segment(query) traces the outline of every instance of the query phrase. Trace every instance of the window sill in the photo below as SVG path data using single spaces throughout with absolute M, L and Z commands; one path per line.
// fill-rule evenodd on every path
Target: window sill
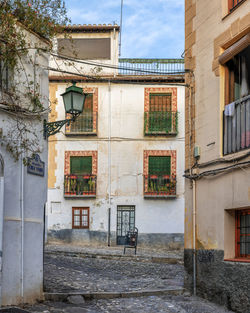
M 144 194 L 144 198 L 148 199 L 152 198 L 153 199 L 175 199 L 178 197 L 175 195 L 156 195 Z
M 78 195 L 68 194 L 64 194 L 64 198 L 67 199 L 76 199 L 91 198 L 96 198 L 96 194 L 88 194 Z
M 231 262 L 237 262 L 246 263 L 250 263 L 250 258 L 234 258 L 230 259 L 224 259 L 224 261 Z
M 167 132 L 169 133 L 162 131 L 163 132 L 159 131 L 153 131 L 149 132 L 145 132 L 144 135 L 147 136 L 177 136 L 178 133 L 176 132 Z
M 75 136 L 97 136 L 97 132 L 66 132 L 65 135 L 66 136 L 70 137 Z

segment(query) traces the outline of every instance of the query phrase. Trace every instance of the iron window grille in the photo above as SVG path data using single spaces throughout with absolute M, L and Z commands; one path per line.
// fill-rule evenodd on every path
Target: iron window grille
M 67 127 L 66 128 L 66 135 L 82 135 L 87 134 L 85 135 L 92 134 L 96 134 L 97 130 L 97 118 L 98 114 L 97 112 L 93 112 L 93 94 L 88 94 L 87 93 L 83 111 L 74 122 L 73 122 Z
M 224 155 L 237 152 L 246 149 L 250 147 L 250 70 L 249 72 L 250 64 L 250 45 L 248 47 L 233 57 L 227 62 L 225 64 L 225 107 L 223 113 L 223 141 L 224 145 L 223 150 Z
M 250 260 L 250 209 L 246 209 L 248 210 L 244 210 L 236 211 L 236 237 L 235 235 L 236 241 L 236 257 L 245 258 L 249 258 Z
M 72 210 L 72 228 L 75 229 L 89 229 L 89 207 L 73 207 Z
M 166 94 L 150 94 L 149 105 L 149 111 L 144 113 L 144 133 L 147 135 L 158 135 L 177 134 L 177 112 L 172 111 L 172 96 L 171 92 Z

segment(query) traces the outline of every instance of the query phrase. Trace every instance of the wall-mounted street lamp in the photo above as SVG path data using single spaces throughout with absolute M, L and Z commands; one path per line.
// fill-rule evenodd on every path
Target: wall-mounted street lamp
M 50 136 L 55 134 L 60 131 L 60 130 L 65 124 L 70 125 L 70 123 L 75 121 L 78 116 L 82 113 L 86 96 L 86 94 L 84 93 L 82 88 L 76 86 L 76 82 L 73 82 L 73 85 L 67 88 L 66 87 L 66 92 L 62 94 L 65 110 L 65 112 L 71 114 L 73 118 L 52 122 L 48 122 L 44 119 L 44 138 L 46 139 Z

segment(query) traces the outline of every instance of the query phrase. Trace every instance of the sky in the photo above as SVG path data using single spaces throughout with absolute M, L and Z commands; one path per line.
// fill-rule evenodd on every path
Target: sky
M 180 58 L 184 50 L 184 0 L 123 0 L 122 42 L 121 53 L 121 58 Z M 114 22 L 120 25 L 121 0 L 65 0 L 69 18 L 71 19 L 71 24 L 113 24 Z

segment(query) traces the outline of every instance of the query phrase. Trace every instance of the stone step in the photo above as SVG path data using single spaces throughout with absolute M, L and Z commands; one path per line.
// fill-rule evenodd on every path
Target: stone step
M 81 292 L 59 293 L 45 293 L 44 296 L 46 301 L 55 301 L 53 302 L 63 301 L 63 302 L 67 301 L 68 297 L 75 296 L 82 296 L 85 300 L 100 299 L 126 298 L 141 297 L 150 296 L 171 295 L 180 295 L 184 293 L 184 288 L 168 288 L 170 289 L 150 290 L 131 291 L 125 292 Z
M 120 260 L 134 261 L 141 262 L 159 263 L 174 264 L 183 264 L 183 258 L 164 257 L 154 256 L 155 257 L 149 256 L 128 255 L 118 254 L 102 254 L 86 252 L 75 252 L 65 251 L 51 250 L 44 253 L 48 254 L 52 254 L 68 256 L 75 257 L 90 258 Z

